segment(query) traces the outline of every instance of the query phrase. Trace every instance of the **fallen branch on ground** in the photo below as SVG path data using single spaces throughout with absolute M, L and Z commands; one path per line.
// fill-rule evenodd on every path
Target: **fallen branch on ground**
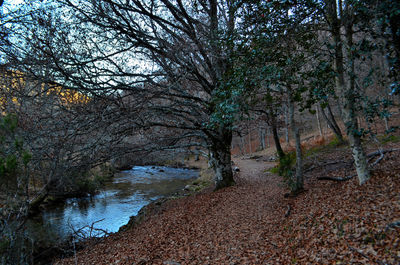
M 398 220 L 396 221 L 391 223 L 386 226 L 385 231 L 387 231 L 389 229 L 394 229 L 396 227 L 400 227 L 400 220 Z
M 351 176 L 341 177 L 329 177 L 327 176 L 317 177 L 318 180 L 324 180 L 339 181 L 346 181 L 351 179 L 355 176 L 357 175 L 349 175 Z
M 373 167 L 381 161 L 384 157 L 384 153 L 381 152 L 381 154 L 379 158 L 372 164 L 370 165 L 371 169 Z
M 322 164 L 315 165 L 305 170 L 304 173 L 314 170 L 316 168 L 320 167 L 324 167 L 330 165 L 341 163 L 346 163 L 346 164 L 349 162 L 339 161 L 331 161 L 333 162 L 329 162 Z
M 370 165 L 371 168 L 375 166 L 377 164 L 384 158 L 384 154 L 387 153 L 397 151 L 399 151 L 400 149 L 389 149 L 385 150 L 379 150 L 371 153 L 367 155 L 368 161 L 366 162 L 368 162 L 374 157 L 378 155 L 380 155 L 380 156 L 375 162 Z
M 399 151 L 400 149 L 388 149 L 386 150 L 379 150 L 374 152 L 367 155 L 368 161 L 368 162 L 374 157 L 378 155 L 380 155 L 380 156 L 374 163 L 370 165 L 371 168 L 375 166 L 377 164 L 384 158 L 384 154 L 387 153 L 397 151 Z M 341 181 L 346 181 L 351 179 L 357 175 L 349 175 L 351 176 L 341 177 L 329 177 L 327 176 L 317 177 L 318 180 L 322 180 Z M 338 161 L 334 161 L 320 166 L 324 166 L 330 164 L 335 164 L 339 162 Z M 313 170 L 315 166 L 305 171 L 305 172 L 309 171 Z
M 369 158 L 370 158 L 378 155 L 387 153 L 391 152 L 400 151 L 400 149 L 388 149 L 386 150 L 379 150 L 371 153 L 366 156 Z

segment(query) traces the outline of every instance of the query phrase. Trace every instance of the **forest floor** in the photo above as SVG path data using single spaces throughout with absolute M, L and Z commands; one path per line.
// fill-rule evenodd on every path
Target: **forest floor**
M 78 252 L 76 256 L 56 261 L 57 264 L 244 264 L 400 264 L 400 150 L 385 153 L 383 159 L 373 168 L 371 180 L 359 187 L 356 176 L 347 181 L 318 180 L 317 177 L 344 177 L 356 174 L 348 146 L 334 147 L 325 146 L 312 149 L 306 152 L 305 171 L 305 191 L 296 197 L 283 197 L 288 190 L 280 177 L 269 171 L 276 163 L 266 162 L 266 156 L 255 159 L 235 158 L 235 162 L 241 171 L 235 176 L 238 185 L 213 192 L 211 187 L 197 194 L 168 201 L 152 211 L 146 216 L 146 220 L 127 231 L 112 235 L 95 244 L 89 246 Z M 400 141 L 389 141 L 384 145 L 385 150 L 400 148 Z M 370 144 L 367 148 L 367 154 L 377 150 Z M 371 163 L 376 160 L 379 156 L 374 156 Z

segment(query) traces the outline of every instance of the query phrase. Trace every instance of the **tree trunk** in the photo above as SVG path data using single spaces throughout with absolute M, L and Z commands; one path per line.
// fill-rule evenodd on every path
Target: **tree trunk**
M 251 135 L 251 130 L 249 122 L 248 123 L 248 135 L 249 149 L 249 153 L 252 153 L 252 145 L 251 138 L 252 140 Z
M 281 146 L 277 129 L 275 117 L 272 114 L 271 117 L 271 126 L 273 134 L 273 137 L 276 149 L 279 159 L 282 159 L 285 155 L 285 154 Z
M 220 128 L 218 137 L 213 137 L 211 146 L 210 147 L 210 156 L 215 174 L 215 190 L 216 190 L 230 186 L 235 185 L 235 182 L 233 178 L 233 174 L 231 164 L 231 152 L 230 148 L 232 140 L 232 134 L 231 130 L 224 128 Z
M 289 113 L 288 113 L 289 111 L 287 106 L 285 106 L 285 142 L 288 143 L 289 143 L 289 119 L 288 117 Z
M 323 134 L 322 130 L 320 117 L 319 112 L 319 108 L 317 104 L 316 109 L 316 115 L 318 127 L 319 133 L 321 138 L 322 136 L 323 138 Z
M 389 118 L 385 117 L 384 118 L 385 127 L 386 131 L 389 131 L 389 124 L 388 119 Z
M 354 95 L 350 92 L 355 91 L 355 67 L 354 60 L 355 57 L 353 49 L 353 23 L 350 21 L 346 21 L 346 37 L 348 48 L 347 47 L 349 64 L 348 65 L 349 73 L 349 87 L 345 94 L 348 97 L 345 97 L 345 105 L 347 102 L 347 105 L 344 112 L 345 112 L 346 124 L 350 125 L 347 134 L 349 134 L 349 139 L 353 157 L 354 158 L 359 182 L 360 186 L 367 181 L 370 177 L 368 166 L 367 158 L 363 149 L 361 142 L 361 137 L 359 132 L 359 128 L 357 120 L 354 126 L 354 120 L 356 116 L 354 108 Z M 348 16 L 350 11 L 347 10 Z M 346 4 L 346 10 L 348 7 Z M 361 121 L 360 124 L 361 127 Z
M 241 135 L 240 138 L 240 142 L 239 147 L 241 155 L 244 155 L 245 153 L 245 142 L 243 137 Z
M 370 177 L 370 173 L 368 167 L 367 158 L 361 144 L 361 137 L 355 134 L 351 133 L 349 135 L 349 139 L 350 145 L 356 168 L 358 178 L 359 182 L 360 185 L 364 184 Z
M 328 100 L 326 101 L 327 105 L 327 108 L 329 117 L 332 124 L 336 131 L 337 136 L 341 142 L 344 142 L 343 137 L 343 135 L 340 128 L 337 123 L 334 115 L 333 114 L 333 113 Z
M 263 127 L 259 127 L 259 132 L 260 148 L 261 150 L 265 150 L 266 148 L 266 143 L 265 139 L 266 133 L 266 129 Z
M 300 134 L 298 128 L 295 123 L 294 112 L 294 103 L 290 95 L 291 94 L 289 91 L 289 98 L 288 102 L 289 108 L 289 123 L 293 134 L 295 138 L 296 158 L 296 170 L 292 187 L 291 186 L 292 193 L 296 193 L 302 190 L 304 185 L 303 182 L 303 169 L 301 143 L 300 138 Z
M 340 29 L 341 27 L 341 22 L 337 15 L 337 4 L 336 0 L 330 0 L 327 4 L 328 13 L 331 20 L 331 32 L 334 39 L 335 50 L 334 69 L 336 73 L 335 80 L 336 89 L 338 93 L 339 100 L 341 108 L 341 115 L 346 128 L 346 132 L 349 138 L 350 146 L 354 160 L 360 185 L 366 182 L 370 176 L 366 156 L 361 144 L 361 137 L 358 131 L 357 118 L 355 113 L 354 76 L 354 58 L 352 50 L 352 25 L 349 20 L 345 22 L 346 38 L 348 46 L 349 74 L 349 85 L 346 87 L 345 80 L 345 73 L 344 66 L 343 49 Z M 348 14 L 346 14 L 345 18 L 350 19 Z M 343 20 L 343 14 L 339 17 Z M 348 9 L 346 13 L 350 13 Z
M 327 116 L 323 108 L 321 106 L 321 112 L 323 116 L 330 128 L 334 133 L 338 139 L 340 143 L 344 143 L 343 136 L 339 127 L 338 126 L 329 106 L 329 102 L 327 108 L 329 107 L 328 111 L 330 118 Z

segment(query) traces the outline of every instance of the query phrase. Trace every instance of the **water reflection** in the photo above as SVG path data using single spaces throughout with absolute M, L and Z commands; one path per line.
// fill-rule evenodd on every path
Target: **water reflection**
M 198 177 L 198 172 L 195 170 L 179 169 L 166 167 L 150 166 L 139 166 L 132 169 L 118 173 L 111 182 L 106 185 L 105 189 L 95 196 L 89 198 L 75 199 L 68 199 L 65 204 L 57 208 L 48 210 L 42 213 L 41 218 L 36 218 L 36 223 L 43 222 L 43 226 L 48 226 L 55 230 L 60 237 L 65 237 L 75 230 L 94 224 L 93 228 L 99 228 L 108 232 L 115 232 L 129 221 L 129 217 L 137 214 L 141 208 L 156 199 L 170 194 L 182 189 L 191 179 Z

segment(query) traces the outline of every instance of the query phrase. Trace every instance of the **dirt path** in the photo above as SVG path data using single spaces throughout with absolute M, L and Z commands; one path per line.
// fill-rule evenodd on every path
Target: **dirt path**
M 240 170 L 237 181 L 243 185 L 251 185 L 255 184 L 256 185 L 261 183 L 270 182 L 276 180 L 275 178 L 272 178 L 272 174 L 267 170 L 277 165 L 275 164 L 277 163 L 269 162 L 258 161 L 254 159 L 243 159 L 237 158 L 233 160 L 235 164 Z
M 240 172 L 236 177 L 238 185 L 215 192 L 208 191 L 192 196 L 169 201 L 164 204 L 145 221 L 131 230 L 108 237 L 102 242 L 84 249 L 74 257 L 62 260 L 55 264 L 184 264 L 400 264 L 400 228 L 396 225 L 400 220 L 400 165 L 397 152 L 387 155 L 374 171 L 371 180 L 360 187 L 355 178 L 346 182 L 329 182 L 316 180 L 317 176 L 326 175 L 343 176 L 349 173 L 347 168 L 331 171 L 318 167 L 305 175 L 305 187 L 307 191 L 294 198 L 284 198 L 283 194 L 288 191 L 282 183 L 281 178 L 265 171 L 274 164 L 250 160 L 236 159 L 236 165 L 240 168 Z M 344 151 L 338 149 L 318 154 L 319 163 L 343 159 Z M 345 154 L 347 160 L 350 154 Z

